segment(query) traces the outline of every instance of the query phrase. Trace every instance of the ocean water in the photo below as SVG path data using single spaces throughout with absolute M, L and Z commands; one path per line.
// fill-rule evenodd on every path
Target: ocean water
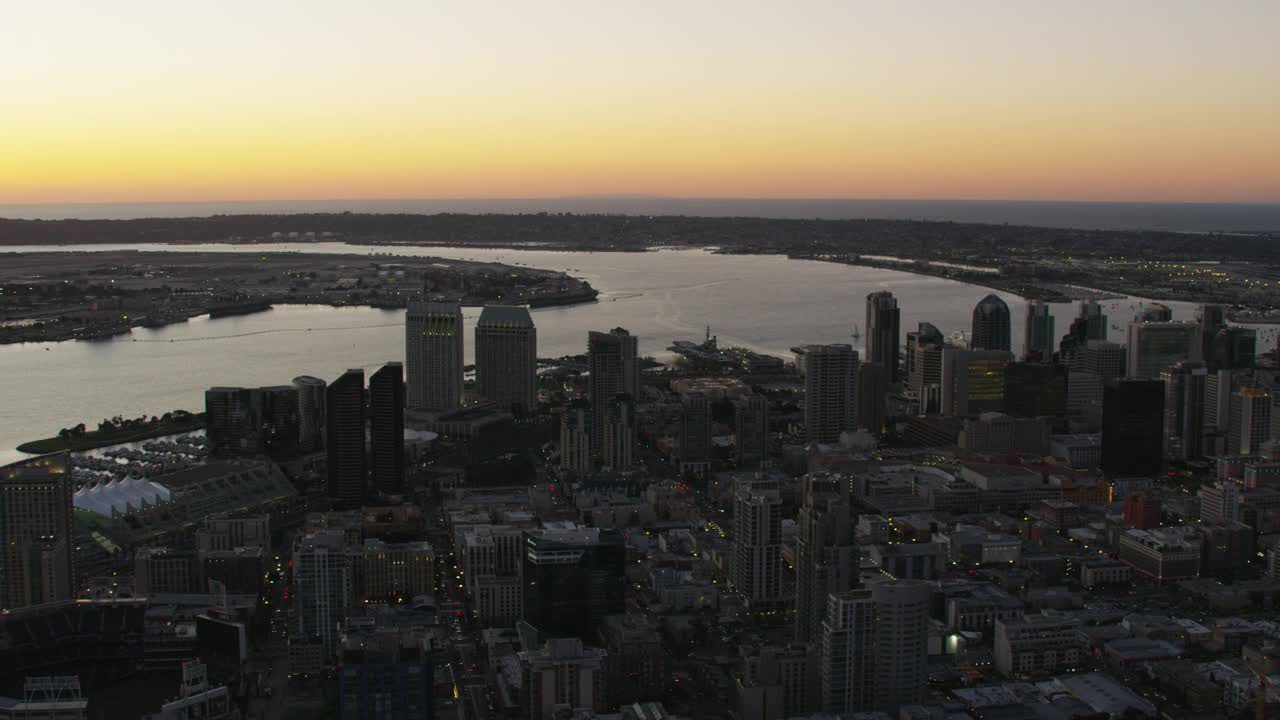
M 325 200 L 216 202 L 173 202 L 102 204 L 0 204 L 0 217 L 43 219 L 120 219 L 146 217 L 188 217 L 208 215 L 334 212 L 387 213 L 519 213 L 558 212 L 618 214 L 843 219 L 901 219 L 1104 229 L 1137 229 L 1188 232 L 1247 232 L 1280 231 L 1280 203 L 1187 203 L 867 199 L 674 198 L 639 196 L 577 197 L 510 199 L 455 199 Z
M 701 340 L 709 329 L 722 343 L 787 357 L 798 344 L 852 342 L 861 354 L 863 344 L 850 338 L 854 325 L 864 325 L 866 294 L 889 289 L 899 298 L 902 334 L 929 320 L 947 334 L 970 328 L 972 309 L 990 290 L 979 286 L 903 272 L 773 256 L 719 255 L 700 250 L 664 250 L 641 253 L 586 253 L 433 247 L 395 249 L 402 254 L 509 263 L 565 271 L 588 280 L 602 293 L 597 303 L 534 310 L 540 357 L 585 353 L 587 331 L 625 327 L 638 336 L 641 354 L 664 358 L 673 340 Z M 104 341 L 75 341 L 0 345 L 0 462 L 19 458 L 11 449 L 23 441 L 54 434 L 60 428 L 117 415 L 159 414 L 174 409 L 201 410 L 205 388 L 220 385 L 276 385 L 305 373 L 332 380 L 347 368 L 360 367 L 370 372 L 385 362 L 404 360 L 403 310 L 283 305 L 264 313 L 216 319 L 203 317 L 157 329 L 135 328 L 131 334 Z M 132 246 L 152 251 L 386 253 L 386 247 L 321 244 Z M 1105 302 L 1110 324 L 1123 329 L 1142 300 L 1130 298 Z M 1026 309 L 1020 297 L 997 292 L 1011 306 L 1014 349 L 1021 348 Z M 1057 336 L 1065 333 L 1077 308 L 1072 304 L 1054 304 Z M 1177 319 L 1193 318 L 1194 305 L 1169 302 Z M 463 315 L 473 325 L 480 308 L 468 308 Z M 471 362 L 473 335 L 468 330 L 465 356 Z M 59 250 L 109 249 L 92 246 L 62 246 Z M 1274 342 L 1274 335 L 1260 334 L 1260 347 Z M 1123 330 L 1112 330 L 1111 339 L 1123 342 Z

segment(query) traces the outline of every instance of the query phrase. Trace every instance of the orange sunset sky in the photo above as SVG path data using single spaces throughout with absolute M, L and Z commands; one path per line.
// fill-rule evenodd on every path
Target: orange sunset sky
M 345 2 L 49 2 L 10 3 L 0 24 L 0 203 L 328 198 L 533 197 L 613 193 L 708 197 L 962 198 L 1280 202 L 1280 2 L 1136 0 L 1101 2 L 760 2 L 716 0 L 672 2 L 455 2 L 448 0 Z

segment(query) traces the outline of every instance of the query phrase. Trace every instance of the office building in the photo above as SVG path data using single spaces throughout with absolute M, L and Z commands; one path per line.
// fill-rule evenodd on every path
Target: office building
M 1069 383 L 1068 369 L 1061 365 L 1025 363 L 1009 363 L 1004 370 L 1004 413 L 1016 417 L 1047 417 L 1059 421 L 1067 417 L 1067 402 Z
M 17 462 L 0 468 L 0 611 L 71 599 L 76 596 L 77 586 L 73 557 L 73 484 L 68 453 L 60 453 Z
M 200 591 L 207 591 L 218 583 L 229 594 L 245 594 L 259 597 L 262 593 L 268 568 L 268 557 L 263 547 L 255 546 L 223 550 L 201 551 L 203 586 Z
M 136 596 L 143 597 L 159 593 L 197 593 L 206 591 L 203 575 L 203 564 L 196 550 L 161 547 L 147 547 L 136 550 L 134 558 L 134 592 Z
M 392 720 L 429 720 L 433 717 L 434 691 L 435 686 L 432 641 L 411 631 L 394 628 L 379 628 L 371 630 L 349 633 L 343 640 L 337 665 L 338 685 L 338 720 L 370 720 L 385 718 Z
M 523 531 L 518 527 L 481 525 L 470 529 L 463 536 L 460 568 L 464 571 L 466 591 L 477 622 L 483 627 L 510 627 L 523 617 L 523 588 L 520 577 L 522 571 Z
M 656 624 L 641 615 L 628 614 L 607 616 L 600 629 L 600 643 L 607 652 L 606 665 L 608 700 L 611 706 L 635 703 L 662 697 L 670 678 L 668 656 Z
M 730 561 L 730 581 L 735 591 L 742 596 L 751 608 L 774 607 L 783 599 L 782 580 L 782 501 L 778 481 L 758 479 L 740 480 L 735 495 L 734 528 L 732 554 Z
M 1005 301 L 993 294 L 982 299 L 973 310 L 972 332 L 969 344 L 971 350 L 1000 351 L 1007 352 L 1011 351 L 1011 313 Z
M 1134 322 L 1139 323 L 1164 323 L 1172 321 L 1172 309 L 1165 304 L 1152 302 L 1145 305 L 1135 316 Z
M 601 417 L 593 412 L 593 424 L 601 426 L 602 442 L 600 461 L 603 466 L 616 470 L 626 470 L 632 466 L 635 437 L 635 407 L 631 395 L 619 394 L 603 405 Z
M 936 365 L 933 379 L 929 380 L 920 355 L 923 348 L 930 345 L 940 347 L 945 344 L 944 336 L 938 328 L 930 323 L 920 322 L 916 331 L 908 332 L 906 336 L 906 349 L 905 364 L 903 370 L 903 379 L 909 386 L 918 390 L 920 385 L 930 382 L 936 383 L 940 382 L 940 362 Z
M 1190 359 L 1198 330 L 1194 324 L 1183 322 L 1133 322 L 1128 327 L 1127 364 L 1127 376 L 1136 379 L 1150 379 L 1159 378 L 1162 371 L 1183 361 Z
M 1144 530 L 1158 527 L 1162 517 L 1162 510 L 1160 500 L 1154 493 L 1146 492 L 1137 492 L 1125 496 L 1124 501 L 1123 515 L 1124 523 L 1131 528 Z
M 1112 379 L 1104 384 L 1102 436 L 1102 470 L 1109 477 L 1143 476 L 1152 477 L 1160 473 L 1163 467 L 1164 385 L 1160 380 L 1126 380 Z
M 1152 581 L 1163 583 L 1191 579 L 1199 575 L 1201 559 L 1201 537 L 1195 528 L 1188 526 L 1142 530 L 1136 529 L 1128 530 L 1121 534 L 1118 545 L 1118 558 Z
M 537 339 L 536 330 L 528 309 L 522 306 L 484 306 L 475 329 L 475 368 L 477 389 L 481 398 L 498 403 L 500 407 L 511 410 L 517 417 L 533 414 L 537 405 Z
M 203 518 L 201 529 L 196 531 L 196 548 L 202 552 L 231 550 L 242 547 L 260 547 L 269 552 L 272 548 L 270 525 L 270 516 L 265 514 L 241 513 L 224 513 Z
M 842 487 L 848 480 L 840 476 L 808 475 L 802 481 L 802 505 L 797 518 L 798 532 L 796 543 L 796 608 L 795 641 L 803 643 L 818 640 L 825 615 L 827 595 L 852 590 L 858 583 L 858 555 L 850 506 L 842 494 Z
M 711 457 L 712 417 L 709 397 L 700 392 L 692 392 L 681 397 L 681 412 L 680 431 L 677 443 L 678 465 L 680 473 L 705 473 L 710 469 Z
M 344 534 L 341 530 L 331 529 L 312 532 L 299 538 L 293 552 L 294 592 L 290 644 L 317 645 L 323 658 L 332 658 L 339 647 L 339 626 L 354 598 L 354 567 Z
M 1005 370 L 1014 357 L 1007 351 L 968 350 L 946 348 L 942 355 L 942 415 L 963 417 L 975 416 L 985 412 L 1002 412 L 1004 408 Z
M 374 538 L 366 538 L 359 555 L 354 555 L 354 580 L 353 597 L 370 602 L 403 603 L 421 595 L 432 594 L 436 591 L 434 554 L 428 542 L 412 542 L 390 543 Z
M 325 406 L 326 384 L 323 380 L 310 376 L 300 376 L 293 379 L 292 383 L 297 392 L 299 427 L 299 448 L 305 452 L 316 452 L 325 449 L 324 438 L 326 417 Z
M 626 550 L 622 534 L 618 530 L 593 528 L 531 530 L 525 537 L 522 580 L 524 585 L 524 620 L 545 635 L 555 637 L 574 637 L 593 641 L 605 616 L 625 612 L 625 590 L 627 582 L 625 572 Z
M 1072 368 L 1094 373 L 1104 380 L 1123 376 L 1125 372 L 1126 353 L 1124 347 L 1116 343 L 1099 340 L 1089 340 L 1077 355 Z
M 351 509 L 360 507 L 363 501 L 366 475 L 364 377 L 363 369 L 350 369 L 326 388 L 327 493 L 337 507 Z
M 1213 342 L 1219 331 L 1227 326 L 1226 321 L 1226 308 L 1221 305 L 1205 304 L 1200 306 L 1197 319 L 1197 335 L 1194 359 L 1208 363 L 1212 353 Z
M 1258 388 L 1244 387 L 1235 391 L 1230 398 L 1230 411 L 1227 438 L 1227 453 L 1231 455 L 1260 455 L 1262 443 L 1270 439 L 1272 424 L 1272 399 L 1268 391 Z
M 1032 362 L 1047 362 L 1051 360 L 1057 343 L 1054 327 L 1055 322 L 1049 305 L 1040 300 L 1029 300 L 1027 304 L 1027 312 L 1025 326 L 1023 355 L 1026 360 Z
M 458 408 L 463 404 L 464 326 L 461 307 L 457 303 L 415 302 L 408 303 L 406 314 L 406 370 L 407 404 L 411 410 L 431 412 L 447 412 Z
M 869 588 L 828 595 L 826 618 L 823 623 L 820 656 L 821 707 L 824 712 L 843 714 L 866 712 L 896 713 L 903 706 L 921 702 L 927 687 L 927 672 L 930 584 L 921 581 L 899 580 L 873 584 Z
M 1241 502 L 1241 488 L 1235 482 L 1229 480 L 1217 482 L 1203 486 L 1198 493 L 1201 501 L 1200 519 L 1203 524 L 1215 525 L 1236 523 L 1240 520 Z
M 977 418 L 965 418 L 957 443 L 961 449 L 983 452 L 1015 453 L 1042 456 L 1048 454 L 1051 428 L 1049 419 L 1044 417 L 1029 417 L 1015 418 L 1004 413 L 982 413 Z
M 1201 362 L 1182 362 L 1161 372 L 1165 388 L 1164 429 L 1166 440 L 1166 455 L 1169 459 L 1184 462 L 1198 459 L 1203 457 L 1205 417 L 1205 383 L 1208 373 Z
M 572 401 L 562 412 L 560 426 L 560 468 L 579 474 L 589 473 L 592 467 L 591 434 L 591 403 L 587 400 L 579 398 Z
M 290 457 L 298 448 L 301 434 L 298 392 L 294 385 L 258 388 L 222 387 L 209 388 L 205 393 L 206 416 L 206 434 L 211 455 L 226 456 L 267 454 L 275 458 Z
M 735 465 L 740 470 L 753 470 L 761 468 L 768 461 L 770 432 L 769 405 L 767 398 L 757 395 L 749 395 L 738 398 L 734 403 L 735 439 Z
M 857 369 L 856 408 L 856 423 L 858 428 L 877 435 L 883 432 L 886 424 L 886 397 L 889 391 L 889 374 L 886 368 L 877 363 L 861 363 Z
M 1085 339 L 1103 341 L 1107 340 L 1107 317 L 1103 312 L 1102 305 L 1091 299 L 1084 299 L 1080 303 L 1078 318 L 1084 321 L 1085 331 Z
M 1074 669 L 1085 658 L 1081 619 L 1075 617 L 1046 615 L 1031 615 L 1017 620 L 999 620 L 995 622 L 994 643 L 994 657 L 996 670 L 1005 677 L 1047 675 Z
M 369 377 L 369 464 L 374 488 L 380 492 L 390 494 L 404 493 L 405 487 L 405 460 L 404 441 L 405 389 L 402 363 L 394 362 L 385 365 Z
M 899 383 L 902 378 L 899 360 L 900 346 L 900 309 L 892 293 L 887 290 L 868 294 L 866 302 L 865 362 L 877 363 L 887 370 L 889 383 Z
M 804 377 L 805 390 L 804 405 L 804 418 L 806 438 L 809 442 L 835 443 L 842 432 L 856 429 L 855 406 L 855 386 L 857 374 L 858 354 L 847 344 L 827 345 L 806 345 L 795 349 Z
M 521 672 L 520 693 L 520 717 L 530 720 L 555 720 L 563 716 L 560 711 L 564 708 L 580 708 L 602 713 L 609 709 L 606 677 L 607 651 L 601 648 L 586 647 L 581 640 L 570 638 L 549 639 L 542 648 L 517 653 Z
M 636 338 L 619 327 L 608 333 L 592 331 L 588 336 L 589 397 L 592 404 L 594 454 L 602 457 L 604 453 L 604 439 L 607 422 L 600 422 L 608 416 L 608 409 L 618 395 L 624 394 L 631 398 L 638 398 L 637 357 Z
M 1206 362 L 1212 370 L 1252 368 L 1256 362 L 1257 331 L 1252 328 L 1233 326 L 1219 329 L 1210 344 Z

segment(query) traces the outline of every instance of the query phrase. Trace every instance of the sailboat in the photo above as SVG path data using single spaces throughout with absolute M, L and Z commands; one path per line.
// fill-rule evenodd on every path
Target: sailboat
M 862 333 L 858 325 L 855 323 L 853 326 L 853 331 L 851 335 L 852 339 L 858 341 L 862 339 Z

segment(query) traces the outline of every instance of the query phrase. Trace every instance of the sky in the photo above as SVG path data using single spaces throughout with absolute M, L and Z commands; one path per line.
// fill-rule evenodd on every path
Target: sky
M 692 197 L 885 198 L 1280 202 L 1280 3 L 1273 0 L 942 1 L 564 0 L 492 2 L 451 0 L 120 2 L 42 0 L 7 4 L 0 20 L 0 203 L 389 198 L 546 197 L 626 193 Z

